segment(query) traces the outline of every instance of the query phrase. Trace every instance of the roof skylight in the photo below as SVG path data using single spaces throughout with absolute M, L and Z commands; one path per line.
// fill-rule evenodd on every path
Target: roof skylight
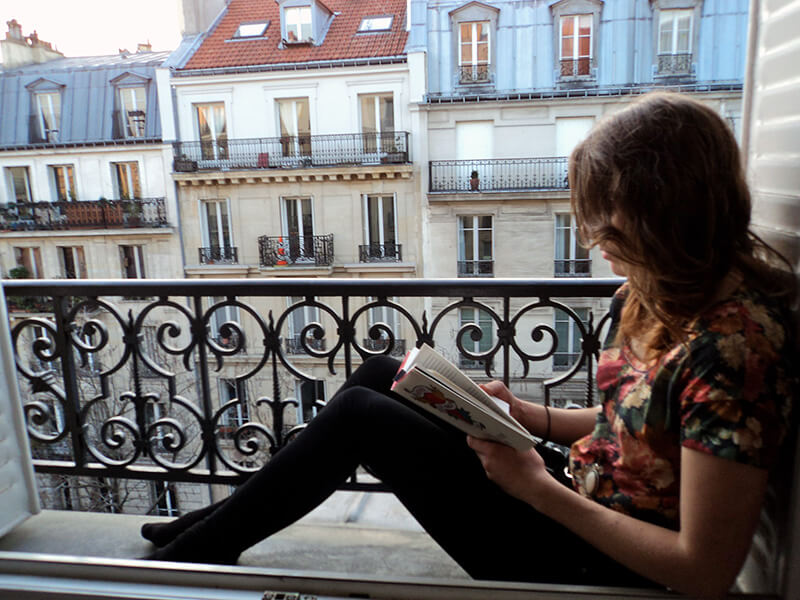
M 375 16 L 363 18 L 358 29 L 359 32 L 364 32 L 387 31 L 391 29 L 393 16 L 389 15 L 387 16 Z
M 241 23 L 238 28 L 233 37 L 236 38 L 244 38 L 259 37 L 263 35 L 269 23 L 270 22 L 251 22 L 247 23 Z

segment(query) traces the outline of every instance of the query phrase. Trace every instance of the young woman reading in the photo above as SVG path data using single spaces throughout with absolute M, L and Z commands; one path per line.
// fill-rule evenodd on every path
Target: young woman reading
M 723 597 L 739 571 L 749 547 L 766 488 L 769 468 L 774 464 L 789 427 L 791 402 L 796 389 L 792 367 L 794 343 L 788 312 L 794 290 L 791 269 L 777 269 L 780 257 L 750 231 L 750 198 L 734 136 L 719 116 L 707 106 L 682 95 L 654 94 L 643 97 L 597 126 L 571 155 L 569 174 L 573 209 L 585 243 L 598 246 L 616 274 L 628 277 L 612 302 L 612 327 L 597 366 L 600 407 L 574 410 L 550 409 L 518 399 L 500 382 L 491 382 L 484 389 L 510 404 L 511 413 L 534 434 L 570 447 L 571 488 L 553 478 L 540 454 L 466 437 L 411 407 L 388 391 L 398 362 L 384 357 L 366 361 L 297 439 L 283 449 L 226 500 L 168 523 L 144 525 L 142 534 L 159 547 L 152 559 L 234 564 L 244 549 L 297 520 L 324 500 L 361 463 L 382 479 L 429 533 L 474 578 L 581 584 L 668 587 L 694 596 Z

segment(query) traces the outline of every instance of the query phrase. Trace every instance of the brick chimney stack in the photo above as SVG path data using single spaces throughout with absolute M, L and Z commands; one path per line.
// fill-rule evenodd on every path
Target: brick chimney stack
M 0 40 L 0 64 L 5 70 L 34 63 L 40 63 L 59 58 L 63 58 L 63 54 L 53 49 L 52 44 L 39 39 L 38 34 L 35 30 L 27 37 L 23 35 L 21 24 L 15 19 L 6 22 L 8 29 L 3 40 Z
M 144 43 L 138 43 L 137 48 L 137 54 L 139 53 L 148 52 L 152 52 L 152 46 L 148 39 L 148 41 Z

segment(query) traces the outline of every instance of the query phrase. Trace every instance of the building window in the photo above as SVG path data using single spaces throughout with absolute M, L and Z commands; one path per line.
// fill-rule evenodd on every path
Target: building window
M 203 160 L 219 160 L 228 158 L 227 133 L 225 107 L 223 101 L 218 103 L 200 104 L 195 105 L 195 110 L 199 139 L 201 143 L 201 156 Z
M 36 114 L 41 138 L 45 141 L 50 142 L 57 142 L 60 128 L 61 110 L 61 97 L 60 92 L 37 92 L 35 96 Z
M 153 508 L 152 514 L 161 516 L 176 517 L 179 515 L 177 496 L 174 489 L 174 484 L 165 482 L 151 481 L 154 510 Z
M 400 260 L 396 229 L 396 208 L 394 195 L 365 195 L 363 199 L 364 221 L 365 257 L 366 261 L 385 260 Z
M 59 254 L 59 259 L 62 277 L 68 279 L 88 279 L 83 246 L 58 246 Z
M 119 94 L 121 126 L 125 138 L 139 138 L 144 137 L 145 133 L 146 111 L 146 92 L 145 87 L 139 86 L 135 87 L 124 87 L 119 89 Z
M 659 14 L 658 45 L 658 61 L 657 70 L 659 75 L 669 75 L 686 74 L 691 71 L 692 59 L 692 33 L 693 9 L 676 9 L 674 10 L 661 10 Z
M 474 340 L 469 330 L 462 333 L 460 339 L 461 345 L 464 349 L 472 354 L 480 354 L 489 351 L 493 346 L 493 320 L 488 312 L 472 308 L 461 308 L 459 311 L 459 332 L 464 325 L 475 324 L 480 328 L 481 336 L 479 340 Z M 475 360 L 459 355 L 459 367 L 465 369 L 484 369 L 484 361 Z
M 277 103 L 281 150 L 283 157 L 311 157 L 311 151 L 309 98 L 302 98 L 278 99 Z
M 233 38 L 258 38 L 263 36 L 270 22 L 265 22 L 257 22 L 241 23 L 234 34 Z
M 591 277 L 591 262 L 588 249 L 580 244 L 575 222 L 570 213 L 556 214 L 555 225 L 555 250 L 554 273 L 555 277 Z
M 582 339 L 580 328 L 574 319 L 563 310 L 555 309 L 554 314 L 554 328 L 558 337 L 558 343 L 553 358 L 553 370 L 565 370 L 569 368 L 580 358 L 582 351 L 581 347 Z M 572 308 L 586 327 L 589 312 L 589 308 Z
M 236 430 L 250 420 L 249 409 L 247 398 L 247 392 L 245 382 L 240 380 L 223 378 L 219 380 L 220 408 L 229 402 L 236 401 L 236 405 L 223 412 L 220 416 L 219 423 L 219 431 L 225 437 L 232 437 Z
M 591 76 L 592 44 L 592 35 L 593 15 L 589 14 L 569 15 L 561 17 L 560 54 L 560 77 Z
M 24 278 L 44 278 L 42 267 L 40 247 L 13 247 L 15 263 L 18 268 L 24 268 L 27 273 Z
M 285 22 L 285 28 L 286 34 L 284 39 L 288 42 L 305 42 L 310 41 L 312 32 L 312 14 L 310 6 L 297 6 L 295 7 L 288 7 L 283 10 Z
M 369 94 L 359 96 L 359 101 L 361 116 L 361 128 L 366 153 L 373 154 L 377 152 L 384 153 L 394 152 L 394 111 L 392 94 Z
M 390 31 L 391 29 L 393 18 L 390 14 L 387 16 L 376 16 L 363 18 L 358 28 L 358 32 L 367 32 Z
M 12 202 L 21 203 L 31 202 L 32 198 L 28 167 L 6 167 L 5 171 L 10 198 Z
M 399 357 L 404 356 L 406 352 L 406 340 L 400 337 L 400 333 L 398 321 L 398 313 L 394 308 L 387 306 L 376 306 L 369 309 L 368 327 L 367 335 L 363 340 L 363 347 L 371 351 L 378 352 L 386 351 L 389 341 L 389 337 L 388 333 L 381 329 L 379 339 L 374 339 L 369 335 L 369 331 L 375 324 L 382 324 L 388 327 L 392 332 L 394 341 L 394 345 L 390 354 Z M 365 302 L 370 303 L 379 300 L 375 297 L 367 297 Z M 390 301 L 397 302 L 397 298 L 389 298 Z
M 289 313 L 288 328 L 288 337 L 286 341 L 286 352 L 289 354 L 305 354 L 306 352 L 303 343 L 303 329 L 311 323 L 318 323 L 320 319 L 319 309 L 314 306 L 303 305 L 298 307 Z M 325 338 L 317 339 L 311 331 L 305 335 L 305 345 L 309 348 L 316 351 L 325 351 Z M 305 301 L 305 297 L 301 296 L 293 296 L 288 298 L 289 308 Z
M 459 216 L 458 221 L 458 277 L 474 277 L 493 276 L 494 272 L 493 263 L 493 232 L 491 216 Z
M 114 191 L 117 199 L 126 200 L 137 198 L 141 198 L 141 189 L 140 184 L 138 162 L 120 162 L 118 163 L 111 163 L 112 173 L 112 178 L 114 186 Z
M 313 215 L 312 198 L 283 198 L 282 207 L 282 219 L 283 235 L 286 239 L 285 243 L 289 246 L 283 250 L 288 252 L 292 263 L 315 262 Z
M 463 22 L 459 24 L 459 83 L 485 83 L 489 81 L 490 59 L 490 24 L 487 20 L 480 22 Z
M 145 274 L 143 251 L 143 247 L 140 245 L 119 245 L 119 251 L 123 278 L 132 279 L 145 279 Z
M 214 249 L 225 250 L 232 248 L 232 235 L 230 225 L 229 205 L 227 200 L 201 200 L 201 223 L 204 246 Z
M 238 335 L 234 330 L 224 327 L 225 323 L 233 323 L 237 325 L 236 330 L 240 330 L 240 316 L 238 307 L 230 305 L 225 305 L 217 308 L 211 313 L 209 321 L 209 337 L 213 340 L 220 346 L 224 348 L 232 348 L 237 346 L 239 342 Z M 222 296 L 208 298 L 208 309 L 224 302 L 228 299 Z
M 73 201 L 77 199 L 76 188 L 74 174 L 74 169 L 72 165 L 51 165 L 48 167 L 52 192 L 51 196 L 53 201 L 58 202 Z
M 310 381 L 296 381 L 296 398 L 299 403 L 298 412 L 303 422 L 309 422 L 317 413 L 316 401 L 324 402 L 326 398 L 325 386 L 325 382 L 321 380 L 314 380 Z

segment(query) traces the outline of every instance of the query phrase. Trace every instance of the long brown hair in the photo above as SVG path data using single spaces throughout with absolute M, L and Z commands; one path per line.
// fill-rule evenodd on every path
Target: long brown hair
M 624 263 L 630 289 L 618 331 L 622 339 L 641 339 L 648 359 L 656 358 L 684 339 L 691 321 L 714 302 L 727 275 L 735 271 L 749 284 L 772 294 L 791 295 L 790 278 L 776 277 L 766 261 L 789 263 L 750 230 L 751 198 L 743 171 L 739 149 L 731 129 L 714 110 L 689 96 L 670 93 L 646 94 L 626 108 L 600 123 L 572 153 L 569 170 L 572 206 L 583 242 L 590 246 L 601 244 Z

